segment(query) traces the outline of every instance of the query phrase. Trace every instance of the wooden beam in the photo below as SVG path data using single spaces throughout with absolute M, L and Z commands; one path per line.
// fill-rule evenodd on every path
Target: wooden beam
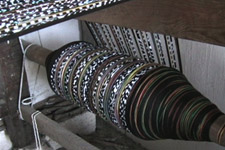
M 60 125 L 54 121 L 50 119 L 41 113 L 36 118 L 38 128 L 40 132 L 46 135 L 47 135 L 57 142 L 65 148 L 69 150 L 100 150 L 78 136 L 74 134 L 68 130 L 64 128 Z M 32 123 L 31 115 L 36 111 L 36 110 L 32 108 L 29 106 L 22 106 L 22 110 L 23 118 L 30 123 Z
M 33 60 L 32 61 L 37 63 L 43 66 L 45 66 L 45 62 L 47 58 L 47 57 L 52 51 L 43 47 L 33 44 L 32 44 L 28 42 L 23 40 L 22 42 L 26 50 L 26 56 L 29 60 Z
M 153 32 L 171 35 L 175 37 L 182 38 L 204 42 L 225 46 L 225 0 L 185 0 L 181 1 L 173 0 L 132 0 L 127 2 L 116 5 L 109 8 L 100 10 L 77 18 L 83 20 L 94 22 L 103 23 L 138 29 L 145 31 Z

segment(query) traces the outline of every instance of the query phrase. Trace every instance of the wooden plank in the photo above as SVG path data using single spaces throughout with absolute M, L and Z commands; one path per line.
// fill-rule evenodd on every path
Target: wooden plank
M 80 107 L 75 103 L 71 101 L 63 99 L 60 97 L 55 95 L 45 99 L 40 102 L 33 105 L 33 109 L 34 107 L 37 111 L 38 110 L 44 114 L 44 115 L 57 122 L 64 122 L 73 118 L 76 116 L 80 115 L 80 114 L 84 113 L 84 109 Z
M 112 7 L 94 12 L 80 17 L 77 19 L 84 20 L 121 26 L 138 29 L 151 32 L 154 32 L 171 35 L 175 37 L 188 39 L 220 45 L 225 46 L 225 0 L 185 0 L 181 1 L 173 0 L 132 0 L 130 1 L 116 5 Z
M 64 128 L 54 121 L 50 119 L 41 113 L 36 118 L 38 128 L 40 132 L 46 135 L 47 135 L 64 147 L 69 150 L 99 150 L 99 149 L 87 142 L 80 137 L 76 135 Z M 31 116 L 35 111 L 34 109 L 28 106 L 22 106 L 22 111 L 24 119 L 30 123 L 32 123 Z
M 3 105 L 0 108 L 0 112 L 2 112 L 3 117 L 5 121 L 5 125 L 10 138 L 13 144 L 13 148 L 23 147 L 30 143 L 34 141 L 33 135 L 33 131 L 31 126 L 25 122 L 19 119 L 17 107 L 18 96 L 19 90 L 20 77 L 22 60 L 22 55 L 18 40 L 17 39 L 13 39 L 8 42 L 9 43 L 5 42 L 0 43 L 0 51 L 1 49 L 0 58 L 0 82 L 1 80 L 0 87 L 0 101 Z M 26 77 L 25 75 L 24 84 L 23 96 L 29 96 L 28 86 L 27 84 Z

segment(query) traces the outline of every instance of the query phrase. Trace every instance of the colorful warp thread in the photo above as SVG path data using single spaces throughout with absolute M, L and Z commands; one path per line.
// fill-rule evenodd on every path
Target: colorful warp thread
M 209 129 L 213 122 L 222 114 L 215 105 L 211 103 L 208 99 L 201 95 L 187 80 L 184 75 L 175 69 L 158 65 L 124 55 L 117 52 L 113 52 L 103 48 L 97 48 L 89 43 L 83 42 L 73 42 L 63 47 L 49 55 L 46 63 L 49 82 L 54 92 L 64 98 L 75 102 L 86 109 L 100 116 L 105 119 L 110 121 L 118 127 L 126 129 L 136 136 L 146 140 L 169 139 L 195 140 L 198 141 L 209 141 Z
M 24 31 L 28 31 L 35 28 L 45 25 L 45 27 L 49 23 L 55 22 L 60 20 L 70 18 L 68 17 L 74 16 L 100 8 L 101 8 L 127 0 L 0 0 L 0 39 L 6 39 L 10 36 L 20 33 L 22 35 Z
M 98 46 L 105 47 L 109 49 L 124 53 L 132 56 L 138 58 L 145 60 L 148 62 L 162 64 L 162 65 L 174 68 L 182 72 L 181 62 L 180 57 L 179 47 L 177 44 L 178 39 L 169 35 L 165 35 L 156 33 L 152 33 L 144 31 L 128 28 L 112 25 L 98 23 L 92 22 L 86 22 L 86 23 L 96 42 Z

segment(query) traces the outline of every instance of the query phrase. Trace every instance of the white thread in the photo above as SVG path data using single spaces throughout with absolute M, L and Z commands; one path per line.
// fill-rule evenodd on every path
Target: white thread
M 21 72 L 20 85 L 19 90 L 18 103 L 18 107 L 19 115 L 22 120 L 24 120 L 23 116 L 22 115 L 21 107 L 21 103 L 22 99 L 21 101 L 22 96 L 23 82 L 24 78 L 25 64 L 25 60 L 26 56 L 25 55 L 28 49 L 33 45 L 35 44 L 31 44 L 26 47 L 26 49 L 24 49 L 21 39 L 19 39 L 20 46 L 22 50 L 23 56 L 22 65 Z M 32 101 L 32 97 L 28 97 L 31 99 Z
M 42 150 L 42 148 L 40 138 L 38 129 L 37 124 L 36 117 L 40 114 L 42 113 L 38 111 L 36 111 L 31 115 L 33 128 L 35 138 L 36 148 L 38 150 Z
M 33 103 L 32 102 L 33 97 L 31 96 L 32 97 L 28 97 L 24 99 L 23 99 L 21 103 L 23 104 L 21 105 L 29 106 Z
M 21 39 L 19 37 L 19 42 L 22 50 L 23 56 L 21 72 L 20 85 L 18 101 L 18 107 L 19 115 L 22 120 L 24 120 L 21 109 L 21 104 L 25 105 L 29 105 L 33 106 L 32 103 L 33 99 L 41 94 L 43 93 L 41 93 L 39 94 L 34 97 L 33 93 L 31 97 L 24 98 L 26 99 L 21 100 L 22 96 L 23 82 L 25 69 L 25 65 L 26 53 L 29 48 L 35 44 L 31 44 L 26 47 L 26 49 L 24 49 Z M 39 133 L 37 125 L 36 118 L 41 112 L 37 111 L 31 115 L 33 128 L 34 132 L 36 147 L 37 150 L 42 150 L 41 142 L 40 140 Z M 35 89 L 36 82 L 37 80 L 37 75 L 36 78 L 34 86 L 34 91 Z M 38 74 L 40 68 L 40 64 L 37 73 Z

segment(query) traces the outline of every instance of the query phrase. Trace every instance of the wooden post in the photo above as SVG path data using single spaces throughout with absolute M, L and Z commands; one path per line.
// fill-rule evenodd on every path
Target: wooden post
M 0 58 L 0 107 L 1 117 L 5 119 L 4 120 L 5 126 L 11 140 L 14 148 L 20 148 L 26 146 L 32 142 L 34 141 L 33 131 L 32 127 L 27 123 L 26 122 L 19 119 L 18 110 L 17 103 L 18 105 L 19 86 L 20 80 L 22 59 L 23 57 L 18 40 L 16 39 L 12 39 L 11 41 L 5 42 L 0 43 L 0 51 L 1 49 Z M 24 82 L 23 94 L 22 95 L 26 97 L 29 96 L 28 84 L 27 83 L 26 77 L 25 75 Z

